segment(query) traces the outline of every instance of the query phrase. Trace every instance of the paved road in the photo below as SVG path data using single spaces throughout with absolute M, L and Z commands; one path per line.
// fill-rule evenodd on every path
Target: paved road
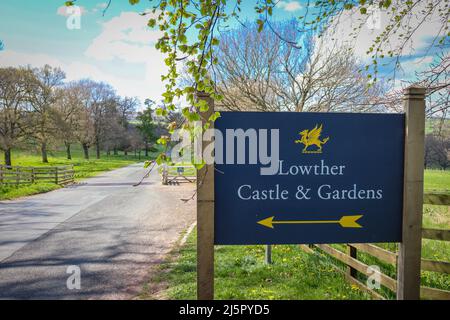
M 137 164 L 109 172 L 87 180 L 83 183 L 48 193 L 29 197 L 18 200 L 0 202 L 0 299 L 18 298 L 23 299 L 122 299 L 131 298 L 138 293 L 149 274 L 151 266 L 158 263 L 173 246 L 179 238 L 182 231 L 194 221 L 195 204 L 191 201 L 186 204 L 179 199 L 192 196 L 193 184 L 184 184 L 180 186 L 162 186 L 156 172 L 152 173 L 139 188 L 132 186 L 145 172 L 141 165 Z M 81 271 L 81 289 L 68 289 L 66 285 L 67 280 L 72 274 L 67 273 L 69 266 L 78 266 Z

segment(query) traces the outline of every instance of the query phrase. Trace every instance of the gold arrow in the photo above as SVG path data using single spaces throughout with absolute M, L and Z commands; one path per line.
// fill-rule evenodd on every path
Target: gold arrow
M 339 220 L 286 220 L 274 221 L 275 216 L 270 217 L 259 221 L 257 223 L 269 228 L 274 228 L 273 224 L 331 224 L 335 223 L 340 224 L 341 227 L 348 228 L 362 228 L 362 226 L 356 222 L 359 219 L 364 215 L 353 215 L 351 216 L 344 216 Z

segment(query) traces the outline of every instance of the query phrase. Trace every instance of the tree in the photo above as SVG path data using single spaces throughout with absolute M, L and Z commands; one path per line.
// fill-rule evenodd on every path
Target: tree
M 136 128 L 140 133 L 143 139 L 144 143 L 145 152 L 145 156 L 148 157 L 149 145 L 156 141 L 155 129 L 156 127 L 154 123 L 152 114 L 153 112 L 152 107 L 155 102 L 148 100 L 146 102 L 146 107 L 143 111 L 139 112 L 136 118 L 139 122 L 136 126 Z
M 427 117 L 435 117 L 439 116 L 443 119 L 447 119 L 450 103 L 450 53 L 438 55 L 436 62 L 431 63 L 430 68 L 427 70 L 416 73 L 417 80 L 419 78 L 418 84 L 426 88 L 428 93 L 427 98 L 427 112 L 426 110 Z
M 86 114 L 83 116 L 84 120 L 84 132 L 82 132 L 82 144 L 86 155 L 90 146 L 94 143 L 96 147 L 96 158 L 100 159 L 101 144 L 103 143 L 109 119 L 108 120 L 107 116 L 115 113 L 110 110 L 117 108 L 117 98 L 114 89 L 108 84 L 101 82 L 96 82 L 88 79 L 80 80 L 80 85 L 83 86 L 85 92 L 84 99 L 84 105 Z
M 136 112 L 137 108 L 140 104 L 140 102 L 138 98 L 134 97 L 125 97 L 120 99 L 119 98 L 118 109 L 118 115 L 120 124 L 125 128 L 128 126 L 129 122 L 134 116 Z
M 45 65 L 45 67 L 33 69 L 34 79 L 28 83 L 31 87 L 30 93 L 31 95 L 31 105 L 33 108 L 33 120 L 34 124 L 33 129 L 30 133 L 41 146 L 42 161 L 47 164 L 48 158 L 47 154 L 49 141 L 55 134 L 56 127 L 53 121 L 55 109 L 55 105 L 59 97 L 58 94 L 58 90 L 62 85 L 65 78 L 65 73 L 60 69 Z
M 432 119 L 440 117 L 442 121 L 437 121 L 442 125 L 448 119 L 450 100 L 450 57 L 448 53 L 442 55 L 438 55 L 435 61 L 430 64 L 430 68 L 424 71 L 416 72 L 416 80 L 406 82 L 406 85 L 418 85 L 426 88 L 427 93 L 426 98 L 426 117 Z M 393 112 L 403 112 L 403 103 L 402 101 L 404 93 L 402 88 L 398 88 L 388 92 L 383 98 L 380 98 L 379 103 L 384 105 L 388 109 Z
M 92 119 L 89 114 L 89 110 L 83 109 L 84 110 L 80 113 L 79 122 L 80 125 L 76 135 L 78 140 L 82 146 L 84 157 L 87 161 L 89 158 L 89 149 L 94 142 L 94 127 Z
M 59 99 L 55 105 L 54 122 L 58 130 L 58 138 L 62 139 L 66 148 L 67 159 L 72 159 L 71 149 L 71 145 L 77 140 L 76 133 L 80 128 L 81 115 L 83 111 L 83 106 L 81 98 L 83 95 L 83 88 L 79 86 L 77 82 L 71 82 L 64 87 L 58 90 Z
M 245 24 L 235 30 L 228 31 L 219 37 L 220 43 L 216 55 L 218 62 L 211 70 L 212 76 L 215 80 L 217 91 L 224 97 L 218 104 L 219 108 L 230 110 L 284 111 L 306 111 L 367 110 L 382 92 L 380 85 L 368 86 L 369 82 L 364 73 L 359 72 L 360 65 L 348 48 L 341 48 L 334 46 L 325 46 L 324 42 L 307 33 L 302 35 L 296 31 L 299 27 L 296 21 L 292 20 L 288 22 L 273 24 L 271 29 L 265 27 L 259 32 L 254 24 Z
M 219 100 L 223 97 L 218 93 L 210 72 L 213 66 L 218 63 L 216 52 L 220 41 L 217 36 L 219 32 L 228 26 L 230 18 L 240 20 L 240 14 L 244 5 L 242 0 L 222 0 L 218 1 L 200 0 L 193 3 L 189 0 L 155 2 L 152 10 L 141 14 L 149 16 L 148 27 L 157 28 L 163 33 L 155 46 L 167 57 L 165 61 L 169 69 L 162 78 L 165 82 L 164 102 L 167 108 L 160 108 L 156 110 L 157 115 L 165 115 L 170 111 L 176 110 L 175 101 L 183 96 L 192 108 L 183 109 L 183 116 L 190 122 L 199 120 L 201 114 L 209 107 L 196 100 L 195 91 L 203 91 L 209 93 L 213 99 Z M 307 2 L 306 14 L 298 17 L 302 22 L 300 33 L 311 31 L 321 37 L 338 24 L 341 18 L 352 21 L 348 29 L 349 36 L 355 37 L 368 20 L 372 19 L 371 12 L 378 9 L 385 13 L 387 24 L 383 29 L 374 30 L 375 36 L 372 44 L 368 46 L 367 53 L 370 63 L 365 66 L 373 82 L 377 80 L 378 68 L 386 62 L 394 62 L 393 75 L 398 68 L 400 59 L 416 38 L 420 31 L 431 17 L 437 17 L 436 35 L 425 50 L 429 52 L 437 51 L 445 52 L 445 47 L 448 43 L 448 24 L 450 13 L 447 0 L 413 0 L 409 1 L 397 0 L 382 0 L 364 1 L 344 0 L 340 1 L 326 0 L 325 1 Z M 272 25 L 271 17 L 278 0 L 253 1 L 254 11 L 260 16 L 255 22 L 261 32 L 266 24 L 270 29 Z M 192 79 L 192 83 L 179 86 L 181 61 L 185 61 L 184 66 Z M 129 0 L 130 4 L 137 5 L 140 0 Z M 73 5 L 75 1 L 67 1 L 66 5 Z M 163 138 L 159 140 L 163 143 L 167 142 Z M 215 121 L 213 117 L 208 121 Z
M 122 146 L 124 149 L 125 155 L 127 155 L 129 148 L 130 143 L 129 126 L 130 120 L 135 116 L 136 110 L 140 103 L 139 99 L 135 97 L 127 97 L 119 99 L 118 110 L 118 120 L 121 127 L 127 133 L 123 137 L 122 142 Z
M 79 110 L 77 120 L 77 128 L 74 133 L 75 138 L 78 140 L 82 147 L 85 160 L 89 159 L 89 149 L 94 142 L 94 125 L 93 120 L 91 116 L 91 106 L 92 102 L 91 95 L 92 80 L 83 79 L 78 81 L 73 85 L 77 87 L 77 93 L 74 97 L 77 99 L 74 101 L 78 106 Z
M 439 167 L 445 170 L 450 167 L 450 138 L 447 136 L 443 136 L 436 134 L 426 134 L 425 141 L 425 167 L 428 168 Z
M 29 91 L 29 87 L 28 83 L 33 76 L 31 70 L 23 68 L 0 68 L 0 149 L 4 151 L 5 161 L 5 165 L 12 166 L 11 155 L 11 151 L 13 147 L 18 146 L 19 142 L 24 136 L 29 127 L 29 117 L 28 102 L 30 98 Z
M 305 44 L 302 49 L 284 41 L 268 28 L 258 32 L 258 27 L 251 23 L 245 23 L 241 27 L 222 33 L 219 38 L 220 42 L 216 53 L 217 63 L 211 70 L 211 77 L 215 79 L 217 90 L 224 99 L 218 104 L 219 108 L 231 110 L 285 111 L 293 111 L 298 108 L 303 95 L 298 85 L 298 75 L 305 72 L 308 57 L 311 47 L 311 39 L 310 34 L 301 34 L 295 32 L 296 21 L 292 20 L 286 23 L 278 23 L 275 27 L 278 34 L 283 37 L 289 38 L 289 42 L 301 43 Z
M 108 155 L 110 155 L 112 149 L 115 155 L 118 155 L 118 150 L 121 146 L 124 139 L 126 139 L 126 132 L 125 128 L 121 125 L 120 120 L 117 101 L 116 102 L 116 107 L 107 109 L 105 114 L 103 135 L 102 140 L 102 144 Z
M 130 125 L 127 129 L 127 145 L 128 143 L 127 150 L 130 151 L 134 151 L 134 155 L 136 158 L 137 154 L 137 151 L 141 149 L 143 145 L 143 137 L 134 125 Z M 139 158 L 140 156 L 140 150 L 139 152 Z

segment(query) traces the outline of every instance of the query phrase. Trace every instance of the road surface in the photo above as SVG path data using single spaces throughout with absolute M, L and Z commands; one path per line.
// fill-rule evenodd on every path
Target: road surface
M 145 172 L 141 163 L 105 173 L 73 186 L 48 193 L 24 198 L 17 200 L 0 202 L 0 299 L 132 299 L 142 288 L 152 266 L 158 263 L 173 246 L 179 238 L 181 233 L 195 220 L 195 202 L 185 203 L 179 199 L 192 197 L 194 187 L 191 183 L 178 186 L 162 186 L 156 170 L 138 187 L 131 186 L 140 179 Z M 77 275 L 79 269 L 81 289 L 77 289 Z

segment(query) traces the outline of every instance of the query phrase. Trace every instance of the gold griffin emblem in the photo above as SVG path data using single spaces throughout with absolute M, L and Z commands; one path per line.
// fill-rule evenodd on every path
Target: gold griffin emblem
M 320 137 L 322 129 L 322 123 L 319 127 L 316 123 L 316 125 L 314 128 L 310 130 L 306 129 L 300 132 L 299 131 L 300 138 L 299 140 L 295 140 L 295 143 L 302 143 L 304 146 L 302 153 L 322 153 L 322 145 L 326 143 L 329 139 L 329 137 L 327 137 L 320 141 Z M 318 148 L 314 150 L 308 150 L 309 147 L 314 145 Z

